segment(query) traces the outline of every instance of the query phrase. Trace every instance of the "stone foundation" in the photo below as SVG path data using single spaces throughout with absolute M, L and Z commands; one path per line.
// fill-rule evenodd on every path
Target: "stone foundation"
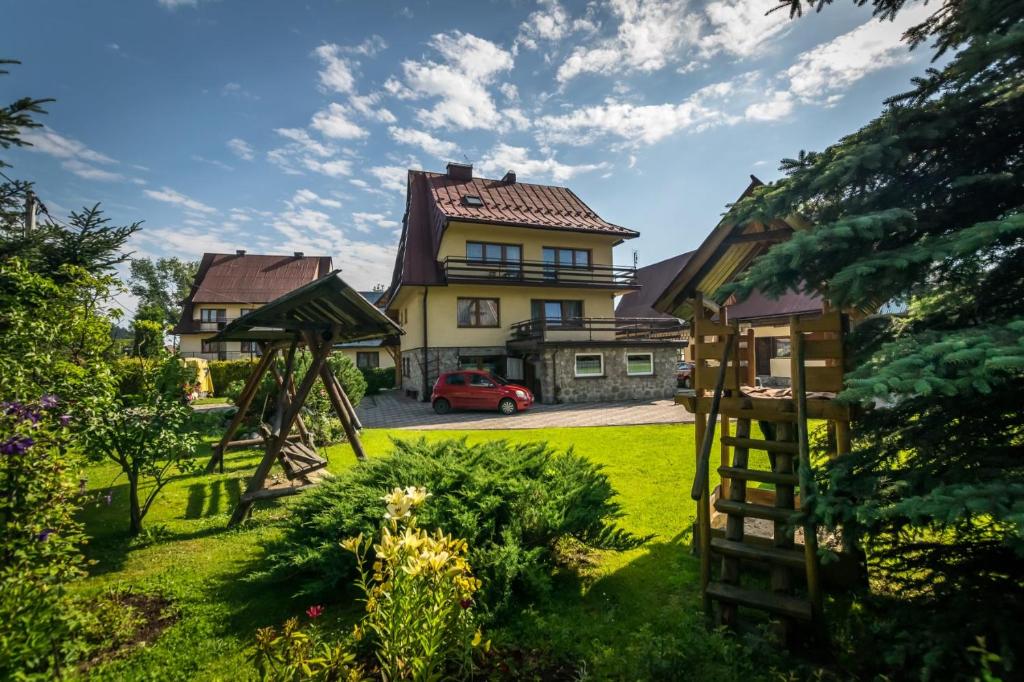
M 674 397 L 676 390 L 676 368 L 678 351 L 676 346 L 589 346 L 582 347 L 564 346 L 544 349 L 544 372 L 542 376 L 542 392 L 545 403 L 573 403 L 664 399 Z M 575 357 L 576 353 L 600 353 L 603 357 L 604 375 L 599 377 L 575 377 Z M 627 353 L 652 353 L 654 374 L 647 376 L 631 376 L 627 374 L 626 361 Z
M 410 358 L 411 370 L 411 376 L 402 376 L 402 392 L 415 391 L 419 400 L 429 400 L 431 391 L 438 376 L 443 372 L 459 370 L 459 356 L 503 356 L 508 354 L 504 346 L 496 347 L 456 347 L 428 348 L 426 353 L 427 367 L 427 381 L 424 385 L 423 374 L 424 353 L 422 348 L 402 352 L 403 363 L 406 357 Z

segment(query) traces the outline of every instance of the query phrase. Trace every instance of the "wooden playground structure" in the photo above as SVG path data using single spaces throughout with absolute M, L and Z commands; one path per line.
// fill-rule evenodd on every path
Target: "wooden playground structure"
M 361 425 L 351 402 L 327 361 L 336 344 L 367 339 L 391 338 L 403 333 L 402 329 L 345 283 L 336 271 L 285 295 L 235 320 L 214 337 L 214 341 L 251 341 L 259 344 L 261 355 L 246 382 L 238 400 L 238 410 L 214 450 L 206 471 L 213 472 L 219 465 L 222 472 L 225 451 L 232 447 L 264 445 L 265 453 L 239 500 L 228 525 L 233 526 L 248 518 L 256 501 L 294 494 L 313 486 L 324 472 L 328 462 L 317 450 L 311 434 L 302 419 L 301 410 L 319 378 L 358 460 L 366 457 L 359 436 Z M 233 440 L 248 414 L 261 383 L 269 371 L 278 388 L 275 408 L 269 423 L 260 423 L 259 437 Z M 309 365 L 296 385 L 297 351 L 304 347 L 310 352 Z M 275 461 L 281 465 L 285 479 L 270 475 Z M 283 369 L 278 367 L 278 358 L 283 358 Z
M 803 498 L 814 492 L 808 420 L 826 420 L 832 457 L 849 451 L 851 408 L 834 400 L 844 381 L 843 339 L 850 319 L 838 311 L 823 309 L 820 315 L 789 318 L 791 389 L 766 389 L 756 386 L 753 357 L 754 337 L 728 321 L 727 300 L 713 298 L 722 285 L 736 279 L 751 262 L 773 244 L 789 238 L 793 231 L 807 226 L 797 218 L 769 223 L 720 224 L 702 244 L 658 300 L 655 308 L 690 321 L 694 368 L 693 391 L 677 395 L 677 401 L 696 415 L 696 473 L 691 492 L 698 505 L 694 541 L 700 557 L 702 595 L 707 614 L 717 602 L 719 623 L 736 625 L 739 606 L 765 611 L 776 621 L 782 636 L 789 641 L 801 622 L 821 633 L 823 592 L 818 542 L 827 542 L 836 553 L 845 553 L 838 541 L 809 523 L 797 528 Z M 716 429 L 720 428 L 719 486 L 710 489 L 710 460 Z M 846 566 L 856 562 L 854 555 L 846 553 Z M 755 439 L 754 422 L 763 436 Z M 760 183 L 755 178 L 747 193 Z

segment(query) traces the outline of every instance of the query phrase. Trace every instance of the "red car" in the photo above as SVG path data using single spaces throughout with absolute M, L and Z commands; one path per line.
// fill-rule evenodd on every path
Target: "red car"
M 534 401 L 532 393 L 525 387 L 511 383 L 502 378 L 482 370 L 460 370 L 441 374 L 434 385 L 431 400 L 434 410 L 439 414 L 445 414 L 455 409 L 497 410 L 503 414 L 510 415 L 530 407 Z

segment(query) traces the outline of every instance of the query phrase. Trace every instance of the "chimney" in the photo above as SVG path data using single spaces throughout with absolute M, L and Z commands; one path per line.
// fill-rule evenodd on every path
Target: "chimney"
M 501 180 L 505 184 L 516 184 L 516 174 L 514 170 L 508 170 Z
M 237 249 L 236 251 L 236 255 L 239 256 L 245 256 L 246 254 L 246 250 L 244 249 Z
M 296 258 L 300 258 L 304 257 L 304 252 L 300 251 L 295 251 L 294 253 L 294 257 Z
M 452 162 L 447 163 L 447 175 L 454 180 L 464 181 L 468 181 L 472 180 L 473 174 L 473 168 L 472 164 L 467 164 Z

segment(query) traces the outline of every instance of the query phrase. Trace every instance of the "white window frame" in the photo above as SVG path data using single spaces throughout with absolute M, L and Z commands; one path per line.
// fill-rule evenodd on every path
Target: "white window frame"
M 626 370 L 627 376 L 654 376 L 654 367 L 653 352 L 627 352 L 625 355 Z M 650 371 L 640 372 L 631 372 L 629 366 L 629 360 L 630 356 L 648 356 L 650 363 Z
M 604 366 L 603 353 L 598 353 L 591 352 L 587 353 L 574 353 L 574 376 L 577 378 L 596 378 L 605 376 L 605 370 Z M 596 374 L 580 374 L 578 371 L 578 359 L 582 356 L 589 357 L 594 356 L 598 357 L 600 361 L 600 373 Z

